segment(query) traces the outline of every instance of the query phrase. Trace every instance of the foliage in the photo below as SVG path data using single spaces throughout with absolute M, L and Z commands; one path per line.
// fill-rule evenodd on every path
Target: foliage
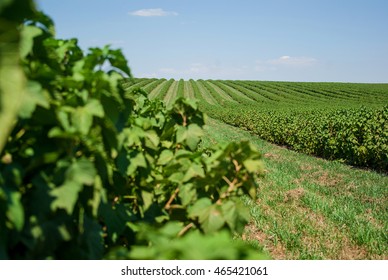
M 17 29 L 18 24 L 20 24 L 22 18 L 33 13 L 34 7 L 31 2 L 32 1 L 24 0 L 18 3 L 11 1 L 1 1 L 0 6 L 0 90 L 0 151 L 2 150 L 7 140 L 7 136 L 13 128 L 14 120 L 21 105 L 21 101 L 24 97 L 26 80 L 22 70 L 19 64 L 19 49 L 20 35 Z
M 259 111 L 254 109 L 246 110 L 235 108 L 228 110 L 216 110 L 208 107 L 208 112 L 213 116 L 231 124 L 250 130 L 264 139 L 274 143 L 287 146 L 297 151 L 330 159 L 340 160 L 352 165 L 372 168 L 383 171 L 388 171 L 388 106 L 373 109 L 364 107 L 356 108 L 331 109 L 325 108 L 306 109 L 306 108 L 263 109 Z
M 25 88 L 28 92 L 19 112 L 19 117 L 11 133 L 5 137 L 7 143 L 0 155 L 0 259 L 83 259 L 120 258 L 151 259 L 190 258 L 259 258 L 266 257 L 244 244 L 232 241 L 232 234 L 241 233 L 250 214 L 239 198 L 244 194 L 256 199 L 256 178 L 262 171 L 260 153 L 249 142 L 233 143 L 200 152 L 196 149 L 202 136 L 205 119 L 194 102 L 179 98 L 169 110 L 159 101 L 150 101 L 144 91 L 137 89 L 127 92 L 122 88 L 123 76 L 132 77 L 127 62 L 120 50 L 92 48 L 85 54 L 79 47 L 76 39 L 60 40 L 54 38 L 54 26 L 50 18 L 40 13 L 34 13 L 18 27 L 22 35 L 20 54 L 23 70 L 28 79 Z M 1 69 L 7 72 L 7 66 L 1 61 Z M 1 99 L 9 93 L 2 88 Z M 10 1 L 14 6 L 24 1 Z

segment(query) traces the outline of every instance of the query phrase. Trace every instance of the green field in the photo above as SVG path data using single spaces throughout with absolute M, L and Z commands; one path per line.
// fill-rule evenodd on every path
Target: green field
M 356 166 L 368 168 L 384 172 L 388 171 L 388 84 L 306 83 L 241 81 L 215 81 L 211 80 L 183 81 L 148 79 L 137 79 L 126 84 L 130 89 L 140 87 L 149 92 L 151 98 L 161 98 L 169 107 L 177 97 L 184 97 L 199 100 L 201 108 L 210 116 L 224 122 L 253 132 L 261 138 L 273 143 L 284 146 L 300 152 L 339 161 Z
M 141 87 L 149 92 L 150 98 L 161 98 L 169 107 L 174 99 L 181 96 L 199 101 L 200 106 L 209 116 L 206 128 L 206 134 L 201 145 L 202 150 L 220 143 L 244 140 L 249 140 L 257 146 L 264 156 L 266 175 L 260 180 L 257 202 L 246 201 L 251 210 L 252 220 L 241 238 L 268 252 L 274 259 L 388 259 L 388 179 L 386 175 L 388 160 L 388 84 L 303 83 L 281 82 L 191 80 L 137 79 L 127 82 L 125 86 L 131 88 Z

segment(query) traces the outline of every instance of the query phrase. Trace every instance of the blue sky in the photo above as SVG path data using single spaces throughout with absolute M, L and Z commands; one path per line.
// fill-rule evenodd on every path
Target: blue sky
M 55 20 L 58 38 L 78 38 L 83 49 L 110 44 L 115 48 L 121 48 L 127 57 L 134 76 L 141 77 L 211 79 L 303 81 L 376 82 L 388 82 L 388 0 L 288 0 L 141 0 L 68 0 L 64 1 L 38 0 L 38 6 Z

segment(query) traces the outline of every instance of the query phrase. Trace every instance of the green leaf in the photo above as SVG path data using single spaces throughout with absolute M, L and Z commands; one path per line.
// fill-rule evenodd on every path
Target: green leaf
M 50 17 L 43 13 L 38 11 L 36 12 L 35 10 L 34 16 L 34 20 L 40 23 L 44 27 L 46 32 L 48 32 L 51 36 L 55 36 L 55 28 L 53 20 Z M 19 8 L 20 10 L 20 7 Z
M 246 187 L 248 190 L 248 195 L 252 198 L 250 199 L 256 200 L 257 196 L 257 187 L 254 185 L 249 185 Z
M 236 211 L 238 218 L 237 217 L 236 222 L 235 231 L 238 233 L 242 233 L 247 223 L 250 219 L 251 217 L 249 209 L 244 204 L 241 200 L 237 200 L 236 202 L 235 200 Z
M 83 107 L 79 107 L 75 108 L 75 110 L 72 115 L 72 123 L 74 126 L 81 134 L 86 135 L 88 134 L 92 126 L 93 122 L 93 118 L 94 116 L 98 117 L 102 117 L 104 116 L 104 112 L 103 108 L 98 100 L 92 99 Z
M 237 213 L 236 206 L 235 202 L 229 200 L 229 201 L 224 202 L 221 206 L 222 213 L 225 220 L 228 225 L 231 229 L 232 230 L 234 230 L 236 226 L 236 221 L 238 216 Z
M 194 218 L 198 218 L 198 221 L 206 234 L 211 233 L 216 231 L 220 229 L 225 223 L 220 207 L 217 205 L 213 205 L 209 198 L 201 198 L 191 207 L 189 209 L 189 217 Z
M 176 237 L 183 227 L 183 223 L 175 221 L 170 221 L 160 229 L 160 233 L 164 235 L 165 236 L 172 237 L 172 238 Z
M 70 113 L 74 112 L 74 109 L 69 107 L 62 106 L 57 112 L 57 117 L 59 122 L 66 132 L 70 132 L 71 133 L 75 131 L 74 127 L 70 124 L 69 111 Z
M 145 211 L 151 206 L 153 202 L 154 194 L 150 192 L 144 191 L 141 192 L 141 193 L 143 201 L 143 211 Z
M 192 99 L 184 99 L 184 103 L 193 109 L 196 110 L 198 109 L 198 102 L 196 100 Z
M 152 247 L 133 246 L 130 251 L 129 253 L 129 257 L 132 259 L 141 260 L 151 260 L 156 258 L 153 256 L 157 255 L 158 252 L 156 248 Z
M 194 151 L 196 149 L 201 137 L 203 136 L 203 130 L 196 124 L 190 124 L 187 129 L 186 138 L 186 142 L 190 149 L 190 150 Z
M 155 149 L 157 149 L 158 146 L 160 141 L 159 137 L 155 131 L 153 130 L 149 130 L 151 131 L 146 131 L 145 134 L 146 140 L 145 145 L 150 148 Z
M 53 127 L 48 133 L 48 137 L 51 138 L 73 138 L 73 135 L 62 130 L 61 128 L 57 127 Z
M 104 110 L 102 106 L 100 101 L 95 99 L 90 99 L 84 108 L 87 113 L 93 116 L 100 117 L 100 118 L 104 117 Z
M 168 180 L 174 183 L 178 183 L 179 184 L 183 182 L 184 174 L 181 172 L 176 172 L 174 173 L 168 177 Z
M 93 122 L 93 116 L 86 111 L 84 107 L 77 107 L 75 111 L 72 116 L 72 122 L 74 126 L 82 135 L 86 135 L 88 134 Z
M 183 182 L 186 182 L 193 178 L 198 177 L 204 178 L 205 176 L 205 174 L 202 166 L 198 164 L 194 163 L 193 162 L 187 170 L 183 179 Z
M 157 162 L 158 165 L 165 165 L 169 163 L 174 157 L 173 151 L 166 149 L 162 151 Z
M 142 167 L 146 168 L 147 167 L 147 163 L 145 158 L 142 152 L 138 151 L 135 150 L 130 153 L 129 160 L 129 164 L 126 172 L 128 176 L 132 175 L 137 169 L 138 167 Z
M 132 76 L 130 70 L 128 66 L 128 63 L 125 57 L 122 53 L 121 50 L 109 50 L 109 61 L 113 67 L 115 67 L 122 71 L 130 77 Z
M 79 184 L 91 185 L 93 184 L 95 180 L 96 172 L 95 168 L 92 162 L 84 158 L 81 159 L 72 164 L 66 173 L 66 181 L 73 181 Z
M 263 169 L 263 165 L 261 160 L 260 160 L 246 159 L 248 160 L 244 160 L 243 163 L 244 167 L 250 172 L 254 173 L 255 172 L 261 172 Z
M 189 218 L 195 219 L 193 218 L 204 216 L 207 208 L 212 205 L 212 201 L 208 198 L 205 197 L 198 200 L 188 209 Z
M 76 182 L 72 181 L 67 181 L 61 186 L 51 191 L 50 194 L 55 197 L 55 200 L 52 202 L 51 207 L 53 211 L 54 211 L 58 209 L 64 209 L 69 215 L 73 213 L 74 207 L 78 199 L 78 194 L 81 190 L 83 186 L 80 184 Z
M 85 248 L 87 253 L 86 258 L 89 259 L 95 260 L 96 259 L 100 259 L 103 257 L 104 249 L 104 241 L 101 232 L 102 231 L 101 226 L 97 220 L 96 219 L 92 219 L 87 216 L 85 216 L 84 224 L 85 230 L 82 237 L 83 239 L 81 244 L 85 244 L 87 248 Z
M 107 199 L 106 195 L 106 191 L 103 186 L 102 183 L 101 177 L 97 175 L 95 179 L 93 197 L 89 200 L 88 204 L 92 209 L 92 213 L 93 217 L 97 217 L 99 207 L 101 203 L 106 203 Z
M 25 58 L 31 51 L 33 46 L 34 40 L 34 38 L 42 34 L 43 32 L 41 29 L 35 26 L 23 26 L 21 33 L 20 53 L 21 58 Z
M 23 206 L 21 202 L 21 193 L 17 192 L 10 192 L 8 195 L 8 205 L 7 216 L 14 226 L 16 230 L 20 231 L 23 227 L 24 223 L 24 211 Z
M 222 228 L 222 227 L 225 223 L 224 216 L 223 218 L 222 213 L 218 205 L 211 205 L 211 206 L 207 208 L 204 215 L 200 217 L 199 221 L 201 225 L 201 227 L 204 231 L 207 234 L 215 232 Z
M 41 85 L 38 83 L 29 81 L 27 85 L 27 90 L 28 92 L 25 97 L 19 112 L 19 116 L 23 118 L 30 118 L 36 107 L 38 105 L 44 108 L 48 109 L 50 105 L 47 97 L 42 89 Z
M 186 127 L 181 126 L 179 127 L 178 128 L 176 134 L 176 142 L 179 143 L 183 143 L 187 138 L 187 131 Z
M 108 203 L 102 203 L 100 210 L 100 214 L 103 220 L 107 227 L 108 238 L 114 241 L 120 236 L 127 226 L 131 218 L 129 215 L 130 211 L 125 205 L 119 204 L 112 206 L 111 203 L 107 204 Z
M 96 174 L 96 170 L 91 162 L 85 159 L 81 159 L 70 166 L 67 171 L 65 175 L 66 178 L 65 183 L 51 191 L 50 194 L 56 198 L 52 203 L 50 207 L 54 210 L 59 209 L 65 209 L 69 215 L 71 214 L 78 199 L 79 192 L 83 189 L 83 185 L 92 185 L 94 182 Z
M 15 125 L 16 119 L 26 91 L 25 87 L 26 81 L 23 69 L 20 65 L 20 60 L 18 46 L 14 41 L 14 38 L 17 38 L 18 34 L 16 32 L 16 25 L 13 30 L 5 29 L 4 33 L 0 38 L 0 132 L 0 153 L 2 151 L 10 133 Z M 0 28 L 0 32 L 2 32 L 3 26 L 1 21 Z
M 187 206 L 193 202 L 197 197 L 197 192 L 193 184 L 185 184 L 180 187 L 180 190 L 178 194 L 179 198 L 182 200 L 182 204 L 183 206 Z

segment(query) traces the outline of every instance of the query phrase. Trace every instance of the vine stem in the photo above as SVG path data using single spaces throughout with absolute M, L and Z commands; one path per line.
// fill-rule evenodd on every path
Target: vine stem
M 168 201 L 164 207 L 164 209 L 168 210 L 169 209 L 171 208 L 171 204 L 176 197 L 179 192 L 179 188 L 177 188 L 174 193 L 173 193 Z
M 194 226 L 194 225 L 195 224 L 191 223 L 189 224 L 182 229 L 178 234 L 177 236 L 180 237 L 184 235 L 188 230 Z

